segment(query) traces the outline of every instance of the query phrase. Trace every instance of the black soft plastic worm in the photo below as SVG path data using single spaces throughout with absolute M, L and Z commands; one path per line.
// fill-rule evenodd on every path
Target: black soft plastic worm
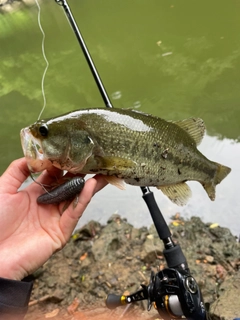
M 60 203 L 60 202 L 73 199 L 77 194 L 81 192 L 84 186 L 85 182 L 84 178 L 78 177 L 74 177 L 74 178 L 48 192 L 43 194 L 37 198 L 37 202 L 41 204 L 53 204 Z

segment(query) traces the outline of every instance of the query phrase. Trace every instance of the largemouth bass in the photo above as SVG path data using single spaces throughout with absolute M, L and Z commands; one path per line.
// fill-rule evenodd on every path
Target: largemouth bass
M 185 205 L 191 195 L 191 191 L 186 181 L 194 180 L 200 182 L 211 200 L 215 200 L 215 188 L 229 173 L 232 169 L 207 159 L 196 147 L 201 141 L 205 131 L 205 126 L 202 119 L 192 118 L 180 121 L 167 121 L 157 117 L 139 112 L 125 109 L 85 109 L 71 112 L 54 118 L 38 121 L 28 127 L 21 130 L 21 141 L 25 157 L 32 172 L 40 172 L 53 166 L 74 173 L 92 174 L 96 173 L 105 175 L 107 181 L 121 188 L 125 185 L 123 181 L 129 184 L 139 186 L 154 186 L 159 189 L 175 203 L 179 205 Z

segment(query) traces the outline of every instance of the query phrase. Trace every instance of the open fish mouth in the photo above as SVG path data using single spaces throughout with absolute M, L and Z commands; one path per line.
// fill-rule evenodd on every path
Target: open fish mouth
M 52 166 L 51 162 L 47 159 L 44 156 L 41 144 L 41 142 L 32 135 L 29 128 L 28 127 L 23 129 L 22 129 L 20 133 L 21 143 L 25 158 L 26 158 L 29 170 L 32 172 L 40 172 L 49 167 Z

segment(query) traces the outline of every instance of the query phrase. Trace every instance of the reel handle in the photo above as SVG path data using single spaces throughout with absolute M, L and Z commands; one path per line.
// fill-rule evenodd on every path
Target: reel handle
M 106 299 L 106 304 L 107 308 L 112 309 L 114 309 L 125 304 L 126 304 L 126 297 L 123 295 L 109 294 Z

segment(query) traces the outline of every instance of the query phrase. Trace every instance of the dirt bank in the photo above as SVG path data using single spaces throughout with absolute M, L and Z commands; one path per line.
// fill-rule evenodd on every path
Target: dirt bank
M 119 319 L 160 319 L 154 307 L 149 313 L 146 309 L 146 301 L 127 307 L 121 307 L 112 311 L 105 308 L 105 299 L 108 293 L 120 294 L 124 293 L 132 293 L 139 289 L 140 284 L 148 284 L 151 270 L 157 271 L 161 268 L 166 267 L 162 252 L 163 246 L 157 235 L 154 227 L 137 229 L 117 215 L 113 215 L 105 227 L 93 221 L 75 233 L 71 240 L 62 251 L 54 255 L 35 275 L 34 288 L 26 320 L 51 318 L 56 319 Z M 190 270 L 200 285 L 204 299 L 210 306 L 211 319 L 231 320 L 235 317 L 240 316 L 240 300 L 239 296 L 240 280 L 240 244 L 228 229 L 215 225 L 205 224 L 198 218 L 194 217 L 187 222 L 176 215 L 170 226 L 174 240 L 180 244 L 189 264 Z

